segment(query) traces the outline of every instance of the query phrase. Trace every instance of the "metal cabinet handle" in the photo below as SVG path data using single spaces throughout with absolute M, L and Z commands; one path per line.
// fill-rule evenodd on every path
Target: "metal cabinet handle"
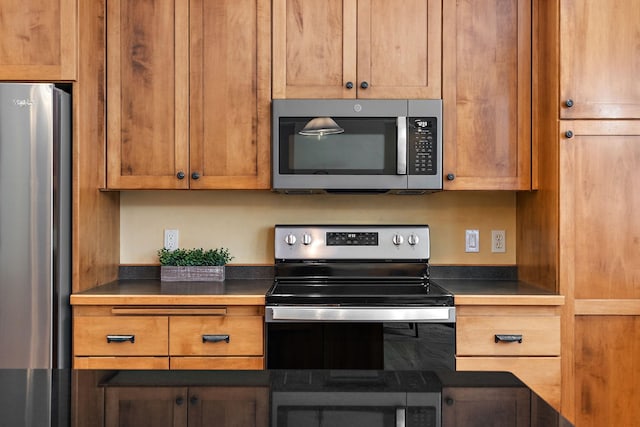
M 396 408 L 396 427 L 405 427 L 406 425 L 406 408 Z
M 451 173 L 450 173 L 448 174 L 447 175 L 447 180 L 452 181 L 455 179 L 455 174 Z
M 204 343 L 208 342 L 213 343 L 221 342 L 223 341 L 227 343 L 229 343 L 230 339 L 230 337 L 227 333 L 227 335 L 202 335 L 202 342 Z
M 352 89 L 354 86 L 353 82 L 349 81 L 345 84 L 345 87 L 348 89 Z
M 571 99 L 567 99 L 565 102 L 566 107 L 570 108 L 573 107 L 574 103 L 575 102 Z
M 523 342 L 523 338 L 522 334 L 496 334 L 495 337 L 495 343 L 502 342 L 516 342 L 521 343 Z
M 179 171 L 176 175 L 176 177 L 180 180 L 184 179 L 185 177 L 185 173 L 183 171 Z
M 369 86 L 368 82 L 364 81 L 362 83 L 361 81 L 360 87 L 363 89 L 367 89 Z
M 194 180 L 198 180 L 200 178 L 200 174 L 197 172 L 193 172 L 191 176 L 192 179 Z
M 113 343 L 111 342 L 117 343 L 126 342 L 135 343 L 135 335 L 107 335 L 106 338 L 107 339 L 107 343 Z

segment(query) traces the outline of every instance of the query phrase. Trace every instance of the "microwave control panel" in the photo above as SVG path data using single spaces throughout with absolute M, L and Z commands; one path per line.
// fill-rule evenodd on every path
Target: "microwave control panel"
M 411 117 L 407 119 L 408 162 L 408 173 L 411 175 L 437 175 L 437 158 L 438 154 L 437 149 L 437 119 L 434 117 Z

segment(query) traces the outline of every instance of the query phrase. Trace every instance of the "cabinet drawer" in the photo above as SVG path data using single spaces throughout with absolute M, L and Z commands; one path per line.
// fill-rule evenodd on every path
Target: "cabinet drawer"
M 560 316 L 459 316 L 456 320 L 456 355 L 461 356 L 556 356 L 560 355 Z M 495 339 L 499 335 L 506 335 L 505 339 L 521 336 L 522 342 L 515 341 L 509 342 Z
M 186 317 L 175 316 L 170 319 L 169 334 L 170 340 L 169 351 L 171 355 L 198 356 L 202 355 L 217 356 L 263 356 L 263 342 L 264 338 L 263 329 L 264 320 L 262 316 L 204 316 Z
M 170 357 L 170 369 L 177 370 L 185 369 L 204 370 L 260 370 L 264 369 L 264 357 L 235 357 L 231 356 L 217 357 L 208 357 Z
M 165 370 L 169 369 L 169 357 L 94 357 L 75 357 L 73 369 L 129 369 L 142 370 L 146 369 L 161 370 Z
M 156 316 L 75 316 L 73 331 L 74 346 L 74 356 L 166 356 L 168 352 L 168 317 Z

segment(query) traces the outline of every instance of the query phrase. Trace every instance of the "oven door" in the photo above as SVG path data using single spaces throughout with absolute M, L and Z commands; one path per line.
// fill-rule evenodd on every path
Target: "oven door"
M 338 427 L 396 427 L 400 426 L 407 427 L 417 426 L 436 427 L 440 425 L 440 403 L 439 394 L 430 393 L 372 392 L 296 392 L 272 392 L 272 427 L 292 427 L 296 426 L 315 427 L 325 426 Z
M 290 320 L 290 321 L 266 322 L 266 332 L 267 368 L 272 369 L 363 369 L 386 370 L 455 370 L 455 322 L 327 322 L 306 322 Z

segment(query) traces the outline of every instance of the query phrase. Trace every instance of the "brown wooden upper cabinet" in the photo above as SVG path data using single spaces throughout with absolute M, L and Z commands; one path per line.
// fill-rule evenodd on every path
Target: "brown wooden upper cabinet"
M 531 187 L 531 0 L 508 0 L 497 2 L 490 0 L 443 1 L 443 77 L 444 133 L 444 188 L 450 190 L 525 190 Z
M 270 134 L 269 120 L 270 86 L 270 33 L 271 11 L 269 0 L 222 0 L 213 2 L 202 0 L 158 0 L 142 2 L 134 0 L 108 0 L 107 9 L 107 187 L 114 189 L 250 189 L 270 188 L 269 154 Z
M 77 38 L 77 0 L 1 0 L 0 5 L 0 80 L 23 80 L 68 81 L 76 79 Z
M 562 0 L 560 12 L 560 118 L 596 118 L 611 119 L 640 117 L 640 65 L 638 49 L 640 45 L 640 33 L 638 27 L 640 20 L 640 8 L 637 0 L 619 0 L 614 3 L 609 0 L 594 0 L 590 1 Z
M 273 0 L 273 98 L 441 98 L 441 22 L 442 0 Z

